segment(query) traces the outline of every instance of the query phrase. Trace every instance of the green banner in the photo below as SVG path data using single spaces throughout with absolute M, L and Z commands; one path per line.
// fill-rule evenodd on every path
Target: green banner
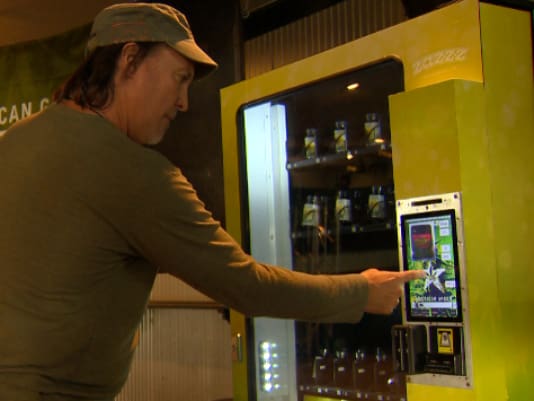
M 45 108 L 50 102 L 53 91 L 72 73 L 82 60 L 85 46 L 88 38 L 90 26 L 87 25 L 50 38 L 22 43 L 4 47 L 0 47 L 0 135 L 2 135 L 9 126 L 22 119 Z

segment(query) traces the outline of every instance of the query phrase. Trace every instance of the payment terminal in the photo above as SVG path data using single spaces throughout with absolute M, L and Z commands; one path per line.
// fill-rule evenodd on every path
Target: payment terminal
M 396 370 L 406 373 L 408 382 L 431 385 L 471 388 L 472 384 L 472 375 L 468 304 L 467 300 L 461 196 L 459 192 L 397 200 L 396 205 L 400 270 L 424 270 L 426 274 L 424 278 L 406 283 L 402 304 L 403 324 L 392 327 L 393 349 L 393 357 Z

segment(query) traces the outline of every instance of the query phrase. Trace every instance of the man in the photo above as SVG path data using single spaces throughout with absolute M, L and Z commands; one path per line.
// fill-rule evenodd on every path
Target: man
M 166 272 L 180 278 L 212 298 L 249 315 L 260 315 L 323 322 L 357 322 L 364 312 L 390 313 L 398 301 L 404 281 L 418 277 L 415 273 L 382 272 L 372 268 L 364 273 L 339 276 L 314 276 L 259 263 L 245 253 L 213 219 L 183 175 L 160 154 L 142 145 L 159 143 L 175 114 L 188 110 L 188 90 L 192 81 L 216 68 L 217 64 L 195 43 L 184 14 L 163 4 L 126 3 L 105 8 L 95 19 L 88 44 L 86 60 L 55 95 L 55 102 L 48 109 L 13 126 L 0 141 L 0 262 L 0 401 L 59 401 L 76 400 L 111 401 L 124 384 L 136 342 L 136 329 L 143 314 L 156 273 Z

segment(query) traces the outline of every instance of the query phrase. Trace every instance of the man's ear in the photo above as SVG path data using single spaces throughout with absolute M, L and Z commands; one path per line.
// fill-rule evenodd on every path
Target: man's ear
M 129 42 L 124 44 L 121 51 L 117 65 L 118 69 L 118 76 L 129 77 L 135 72 L 138 66 L 136 61 L 138 57 L 136 57 L 139 51 L 139 46 L 133 42 Z

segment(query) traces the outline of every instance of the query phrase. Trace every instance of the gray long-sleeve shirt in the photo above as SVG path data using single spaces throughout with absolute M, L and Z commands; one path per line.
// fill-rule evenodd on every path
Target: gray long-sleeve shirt
M 157 272 L 166 272 L 178 277 L 217 301 L 246 314 L 329 322 L 355 322 L 361 318 L 367 298 L 367 281 L 359 275 L 327 276 L 309 275 L 259 263 L 245 253 L 211 216 L 181 172 L 158 153 L 135 143 L 110 123 L 102 118 L 53 104 L 46 110 L 15 125 L 0 140 L 0 401 L 112 400 L 125 382 L 134 347 L 134 335 L 143 313 Z

